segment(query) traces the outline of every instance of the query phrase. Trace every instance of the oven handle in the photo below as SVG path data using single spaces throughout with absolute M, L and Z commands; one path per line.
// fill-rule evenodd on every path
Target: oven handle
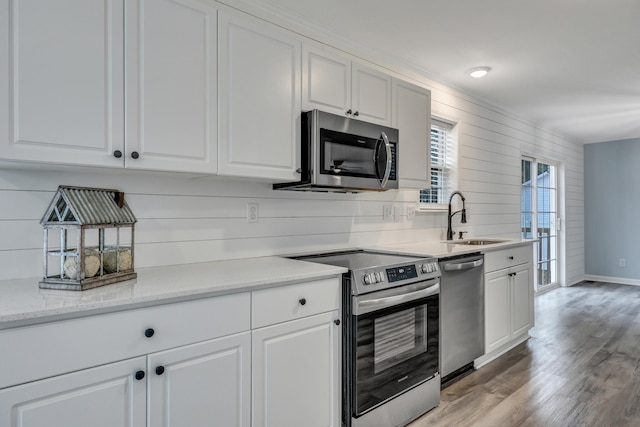
M 359 297 L 353 307 L 353 315 L 360 315 L 413 301 L 439 294 L 440 290 L 440 286 L 439 279 L 433 279 L 424 283 L 434 283 L 422 289 L 406 293 L 401 293 L 398 295 L 389 296 L 377 298 L 369 298 L 365 295 L 361 300 Z

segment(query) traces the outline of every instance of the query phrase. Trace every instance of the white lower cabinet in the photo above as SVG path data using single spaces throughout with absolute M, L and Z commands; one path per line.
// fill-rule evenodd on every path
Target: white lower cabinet
M 499 356 L 524 340 L 528 337 L 528 332 L 534 325 L 534 314 L 532 274 L 532 266 L 533 256 L 531 244 L 524 246 L 492 252 L 485 254 L 485 355 L 476 361 L 476 366 L 481 365 Z
M 275 427 L 340 427 L 341 332 L 339 306 L 339 277 L 324 279 L 248 292 L 9 329 L 0 330 L 0 426 L 5 427 L 208 427 L 213 425 L 228 427 L 268 426 Z
M 339 279 L 334 278 L 252 292 L 252 356 L 253 360 L 252 379 L 252 427 L 339 427 L 341 411 L 340 403 L 341 383 L 341 331 L 339 309 Z
M 146 381 L 136 379 L 136 373 L 140 372 L 144 373 L 145 361 L 144 356 L 132 359 L 75 372 L 0 390 L 0 424 L 4 427 L 50 427 L 54 426 L 75 427 L 144 427 L 146 423 Z M 46 363 L 46 354 L 42 354 L 42 363 Z
M 220 426 L 248 427 L 250 423 L 250 388 L 251 356 L 250 352 L 251 338 L 250 331 L 239 334 L 156 353 L 148 356 L 149 426 L 168 427 L 203 427 L 212 425 L 213 420 Z
M 3 353 L 0 369 L 0 427 L 84 427 L 88 426 L 111 427 L 209 427 L 213 419 L 225 426 L 246 427 L 250 426 L 250 293 L 239 293 L 230 295 L 60 321 L 0 331 L 0 347 Z
M 294 427 L 298 426 L 315 427 L 339 426 L 340 361 L 339 352 L 341 335 L 339 327 L 334 323 L 338 316 L 338 310 L 306 318 L 283 323 L 252 331 L 252 344 L 254 364 L 253 373 L 253 427 Z

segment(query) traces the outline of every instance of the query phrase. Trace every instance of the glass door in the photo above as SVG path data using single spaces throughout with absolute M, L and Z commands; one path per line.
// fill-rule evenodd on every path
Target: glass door
M 557 168 L 554 164 L 542 162 L 532 158 L 522 158 L 521 204 L 521 231 L 522 238 L 535 238 L 539 240 L 537 247 L 537 262 L 535 286 L 536 291 L 558 284 L 558 207 Z

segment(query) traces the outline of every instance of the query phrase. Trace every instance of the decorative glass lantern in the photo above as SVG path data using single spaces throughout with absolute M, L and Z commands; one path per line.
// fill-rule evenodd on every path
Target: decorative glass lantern
M 44 228 L 44 276 L 39 288 L 78 290 L 83 290 L 136 278 L 134 270 L 134 227 L 137 220 L 124 199 L 124 193 L 117 190 L 63 186 L 60 185 L 41 222 Z

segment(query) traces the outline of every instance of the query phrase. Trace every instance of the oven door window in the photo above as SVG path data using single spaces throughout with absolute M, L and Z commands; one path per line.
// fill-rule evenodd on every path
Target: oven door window
M 361 315 L 355 316 L 353 326 L 356 339 L 352 360 L 355 377 L 353 395 L 355 417 L 361 415 L 400 393 L 432 377 L 437 373 L 439 348 L 438 343 L 439 313 L 438 296 L 435 295 L 405 304 Z

